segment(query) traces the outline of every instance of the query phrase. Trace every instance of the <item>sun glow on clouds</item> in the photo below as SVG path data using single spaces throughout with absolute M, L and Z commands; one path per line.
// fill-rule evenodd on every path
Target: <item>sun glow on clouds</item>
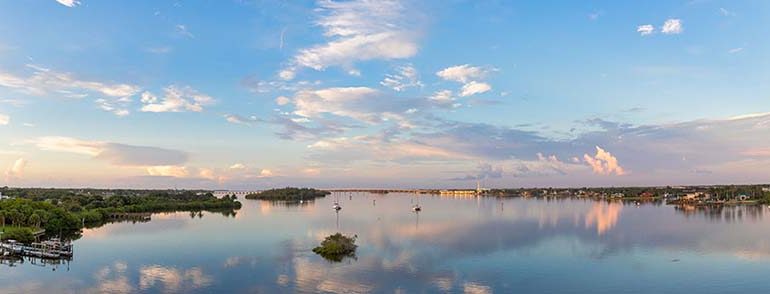
M 40 150 L 72 153 L 91 156 L 96 159 L 105 160 L 115 165 L 126 166 L 150 166 L 175 165 L 187 162 L 188 156 L 185 152 L 175 150 L 146 146 L 139 146 L 116 143 L 97 141 L 90 141 L 67 137 L 41 137 L 30 141 Z
M 596 146 L 597 151 L 595 156 L 591 156 L 587 154 L 584 154 L 584 159 L 592 168 L 595 173 L 603 175 L 625 175 L 626 173 L 623 168 L 619 165 L 618 160 L 611 153 L 606 151 L 600 147 Z
M 27 163 L 26 159 L 22 158 L 18 158 L 5 172 L 5 180 L 8 181 L 21 178 L 23 176 L 24 170 L 27 164 Z

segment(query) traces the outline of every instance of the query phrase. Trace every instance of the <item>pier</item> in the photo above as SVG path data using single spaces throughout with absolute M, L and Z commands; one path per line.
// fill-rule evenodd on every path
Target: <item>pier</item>
M 67 259 L 73 257 L 73 245 L 69 242 L 62 242 L 57 238 L 53 238 L 49 240 L 41 242 L 36 242 L 29 244 L 19 243 L 14 240 L 7 240 L 0 243 L 0 256 L 5 257 L 34 257 L 46 259 Z
M 144 220 L 148 221 L 152 219 L 151 218 L 152 213 L 132 213 L 124 212 L 122 213 L 113 213 L 109 214 L 109 219 L 114 220 Z

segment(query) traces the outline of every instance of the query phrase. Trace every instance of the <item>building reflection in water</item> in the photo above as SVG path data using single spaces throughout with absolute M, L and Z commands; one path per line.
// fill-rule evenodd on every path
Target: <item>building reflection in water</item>
M 692 217 L 702 217 L 710 221 L 727 222 L 741 222 L 746 220 L 755 222 L 761 220 L 766 207 L 758 205 L 676 205 L 675 210 L 689 218 Z

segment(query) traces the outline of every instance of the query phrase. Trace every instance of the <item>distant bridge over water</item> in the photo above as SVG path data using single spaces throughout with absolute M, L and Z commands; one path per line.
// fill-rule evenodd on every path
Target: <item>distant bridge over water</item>
M 404 193 L 427 194 L 438 194 L 439 190 L 419 189 L 381 189 L 359 188 L 343 188 L 339 189 L 322 189 L 330 192 L 353 192 L 372 193 L 377 194 L 398 193 Z
M 262 190 L 217 190 L 212 193 L 215 197 L 220 198 L 224 196 L 236 195 L 237 196 L 243 196 L 251 194 L 256 194 L 262 192 Z

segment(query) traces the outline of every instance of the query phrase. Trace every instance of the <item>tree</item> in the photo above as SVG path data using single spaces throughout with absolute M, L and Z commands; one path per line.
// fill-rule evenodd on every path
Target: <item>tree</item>
M 5 227 L 6 219 L 6 213 L 4 211 L 0 211 L 0 220 L 2 223 L 2 227 Z
M 41 221 L 41 216 L 36 213 L 34 213 L 29 216 L 28 222 L 36 227 L 40 227 Z

